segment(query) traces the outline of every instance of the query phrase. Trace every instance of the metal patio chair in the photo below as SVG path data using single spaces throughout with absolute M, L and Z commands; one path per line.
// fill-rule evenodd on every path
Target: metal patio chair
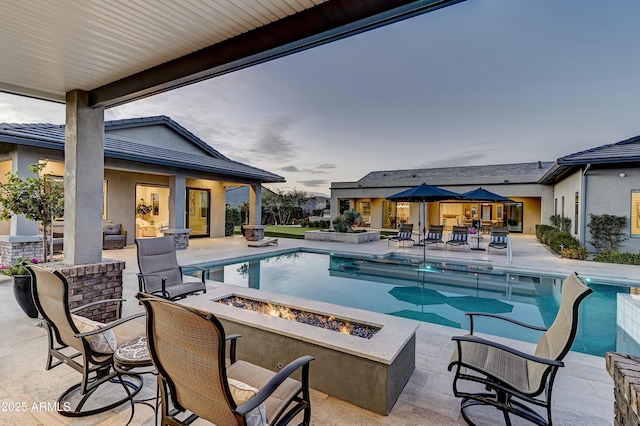
M 444 226 L 440 225 L 430 225 L 429 230 L 424 239 L 421 243 L 424 244 L 434 244 L 443 243 L 442 237 L 444 228 Z
M 449 246 L 462 246 L 464 250 L 465 245 L 469 245 L 468 242 L 468 228 L 465 226 L 453 226 L 451 234 L 450 239 L 445 242 Z
M 124 299 L 112 299 L 95 302 L 73 309 L 69 309 L 69 286 L 65 277 L 59 271 L 52 271 L 32 265 L 26 265 L 31 275 L 34 301 L 45 322 L 48 336 L 48 349 L 46 371 L 63 363 L 83 374 L 81 382 L 72 386 L 62 393 L 58 399 L 59 413 L 64 416 L 77 417 L 97 414 L 114 408 L 128 401 L 142 389 L 142 381 L 138 375 L 121 375 L 113 369 L 114 363 L 114 354 L 118 347 L 131 339 L 144 334 L 145 330 L 142 322 L 130 321 L 145 314 L 141 313 L 106 324 L 101 323 L 76 315 L 84 309 L 101 304 L 115 303 L 120 304 Z
M 467 313 L 470 318 L 470 335 L 452 337 L 457 344 L 447 368 L 451 371 L 455 366 L 455 376 L 453 382 L 453 392 L 456 397 L 461 397 L 461 414 L 468 424 L 473 425 L 466 411 L 467 408 L 478 405 L 490 405 L 502 411 L 506 424 L 511 425 L 509 414 L 513 414 L 539 425 L 552 425 L 551 405 L 554 380 L 559 368 L 565 365 L 562 360 L 569 351 L 577 333 L 579 304 L 593 291 L 574 273 L 564 280 L 561 291 L 561 304 L 555 320 L 548 329 L 530 325 L 508 318 L 493 314 L 481 313 Z M 478 316 L 495 318 L 526 328 L 545 332 L 537 344 L 534 354 L 528 354 L 498 343 L 481 338 L 473 335 L 474 318 Z M 476 393 L 461 391 L 457 382 L 462 380 L 482 384 L 488 392 Z M 546 418 L 534 410 L 529 404 L 546 408 Z
M 200 278 L 183 275 L 183 267 L 178 264 L 176 254 L 174 237 L 168 237 L 136 239 L 137 251 L 137 257 L 139 269 L 138 277 L 139 291 L 159 295 L 167 299 L 175 300 L 200 291 L 206 293 L 204 268 L 198 268 L 200 272 Z
M 303 356 L 293 361 L 276 373 L 255 365 L 235 359 L 235 338 L 231 340 L 230 366 L 225 359 L 227 340 L 223 326 L 214 315 L 140 292 L 137 296 L 147 311 L 147 333 L 150 355 L 159 374 L 158 379 L 161 394 L 162 418 L 161 424 L 181 425 L 190 423 L 200 417 L 219 426 L 236 425 L 244 426 L 285 425 L 303 411 L 303 425 L 310 425 L 311 411 L 309 388 L 309 364 L 314 358 L 310 356 Z M 300 382 L 288 377 L 300 368 L 302 369 Z
M 401 224 L 397 235 L 393 237 L 388 239 L 388 246 L 392 240 L 401 243 L 404 248 L 404 241 L 413 241 L 412 236 L 413 228 L 413 224 Z
M 495 227 L 491 229 L 491 239 L 488 245 L 489 248 L 501 249 L 505 249 L 508 247 L 509 239 L 509 232 L 508 228 L 504 227 L 497 228 Z

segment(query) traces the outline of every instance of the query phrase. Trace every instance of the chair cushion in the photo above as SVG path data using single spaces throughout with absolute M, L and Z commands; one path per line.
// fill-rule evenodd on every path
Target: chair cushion
M 119 234 L 105 234 L 104 239 L 106 241 L 124 241 L 126 237 L 125 236 L 118 233 Z
M 114 353 L 117 348 L 117 341 L 115 333 L 111 330 L 104 330 L 106 331 L 91 336 L 87 336 L 86 339 L 91 349 L 97 353 L 108 354 Z M 98 330 L 104 327 L 104 324 L 99 322 L 88 319 L 84 317 L 73 314 L 71 316 L 74 323 L 80 333 L 85 333 Z
M 228 382 L 231 393 L 232 396 L 237 405 L 241 405 L 255 395 L 259 390 L 242 382 L 228 377 Z M 249 412 L 246 417 L 247 419 L 247 426 L 267 426 L 268 423 L 265 404 L 262 403 L 255 409 Z
M 467 234 L 452 234 L 452 238 L 450 238 L 454 241 L 466 241 L 467 239 Z
M 399 232 L 398 234 L 398 238 L 401 239 L 411 239 L 411 232 Z
M 440 233 L 433 233 L 429 232 L 426 238 L 429 240 L 439 240 L 442 238 L 442 234 Z
M 505 236 L 492 236 L 491 243 L 506 244 L 507 242 L 507 237 Z
M 121 232 L 121 225 L 119 224 L 106 224 L 108 225 L 103 225 L 103 231 L 105 235 L 119 235 Z

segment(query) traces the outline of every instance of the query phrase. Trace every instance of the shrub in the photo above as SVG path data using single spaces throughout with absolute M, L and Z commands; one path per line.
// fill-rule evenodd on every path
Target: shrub
M 588 225 L 591 235 L 592 240 L 590 242 L 596 249 L 598 253 L 603 252 L 617 252 L 619 249 L 619 244 L 628 237 L 621 232 L 626 225 L 626 216 L 620 216 L 605 214 L 600 215 L 590 214 L 590 221 Z
M 563 248 L 561 251 L 561 255 L 566 258 L 572 259 L 585 260 L 588 255 L 587 249 L 584 245 L 576 248 L 572 247 L 568 248 Z
M 562 232 L 566 232 L 566 233 L 570 232 L 571 226 L 571 219 L 567 217 L 565 217 L 558 215 L 551 215 L 550 218 L 551 225 L 558 230 Z
M 623 264 L 636 265 L 640 265 L 640 253 L 634 253 L 626 252 L 622 253 L 616 252 L 602 252 L 604 253 L 599 253 L 594 256 L 593 260 L 597 262 Z
M 225 224 L 225 236 L 229 236 L 233 235 L 235 226 L 233 221 L 226 221 Z
M 547 241 L 546 241 L 548 233 L 549 233 L 557 230 L 553 226 L 540 224 L 541 225 L 536 225 L 536 236 L 538 240 L 539 241 L 544 244 L 547 244 Z
M 333 227 L 336 232 L 341 232 L 343 233 L 347 232 L 348 227 L 347 226 L 343 217 L 336 217 L 333 221 Z
M 561 253 L 562 248 L 573 248 L 577 249 L 580 248 L 580 244 L 578 240 L 569 233 L 555 230 L 556 231 L 549 232 L 546 237 L 547 241 L 547 245 L 551 248 L 551 250 L 557 253 Z
M 310 223 L 308 220 L 303 220 L 301 221 L 300 222 L 300 226 L 304 228 L 308 227 Z

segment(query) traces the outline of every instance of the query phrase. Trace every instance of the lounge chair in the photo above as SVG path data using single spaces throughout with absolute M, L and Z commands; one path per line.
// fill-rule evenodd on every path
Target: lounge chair
M 404 248 L 404 241 L 413 241 L 412 237 L 413 229 L 413 224 L 401 224 L 397 235 L 393 237 L 388 239 L 388 246 L 391 241 L 395 241 L 401 243 Z
M 264 238 L 256 241 L 252 241 L 248 242 L 248 247 L 264 247 L 270 245 L 278 245 L 278 239 L 276 238 Z
M 167 299 L 175 300 L 200 291 L 206 293 L 204 268 L 200 268 L 200 278 L 183 275 L 183 267 L 178 264 L 176 254 L 174 237 L 168 237 L 136 239 L 139 271 L 138 275 L 139 291 L 159 295 Z
M 508 228 L 502 227 L 498 228 L 492 228 L 491 233 L 491 240 L 488 245 L 489 248 L 504 249 L 508 248 L 509 238 L 509 232 Z
M 445 243 L 442 239 L 443 232 L 444 226 L 440 225 L 430 225 L 429 230 L 422 242 L 424 244 L 432 244 Z
M 465 410 L 469 407 L 477 405 L 490 405 L 502 411 L 506 424 L 510 425 L 509 413 L 513 414 L 539 425 L 552 425 L 551 406 L 553 385 L 558 369 L 565 364 L 561 361 L 569 351 L 576 335 L 578 324 L 578 308 L 583 299 L 592 292 L 574 272 L 564 281 L 561 291 L 561 303 L 559 311 L 553 323 L 548 329 L 525 324 L 512 319 L 493 314 L 483 313 L 467 313 L 470 319 L 470 334 L 465 336 L 453 336 L 456 347 L 450 359 L 448 370 L 456 369 L 453 384 L 453 392 L 456 397 L 462 397 L 461 406 L 461 414 L 468 424 L 473 424 Z M 518 326 L 546 332 L 542 335 L 533 354 L 528 354 L 502 344 L 484 339 L 473 335 L 474 318 L 479 316 L 488 317 L 512 323 Z M 459 390 L 458 383 L 460 379 L 481 384 L 487 392 L 473 393 Z M 543 406 L 546 410 L 546 419 L 529 405 Z
M 32 265 L 27 266 L 32 278 L 33 299 L 46 324 L 49 345 L 45 370 L 64 364 L 83 374 L 81 382 L 67 389 L 57 400 L 61 415 L 75 417 L 91 415 L 110 410 L 128 401 L 142 389 L 142 381 L 139 376 L 127 374 L 124 378 L 112 368 L 114 364 L 113 356 L 118 347 L 124 343 L 145 333 L 144 321 L 131 321 L 145 315 L 141 313 L 106 324 L 75 315 L 87 308 L 95 309 L 97 304 L 114 304 L 119 312 L 122 299 L 111 299 L 93 303 L 69 310 L 69 286 L 65 277 L 59 271 L 52 271 Z M 100 387 L 101 391 L 92 396 Z
M 468 228 L 464 226 L 453 226 L 450 238 L 446 243 L 447 245 L 452 246 L 462 246 L 464 250 L 464 245 L 468 245 Z
M 229 355 L 230 365 L 224 360 L 227 355 L 225 331 L 221 323 L 213 314 L 200 311 L 140 292 L 137 297 L 146 309 L 148 346 L 151 357 L 157 370 L 161 396 L 161 424 L 181 425 L 190 423 L 199 417 L 218 425 L 286 425 L 303 411 L 302 425 L 309 425 L 311 420 L 311 408 L 309 388 L 309 364 L 314 358 L 310 356 L 303 356 L 292 361 L 277 373 L 244 361 L 236 361 L 235 338 L 231 340 Z M 301 368 L 301 382 L 288 377 Z

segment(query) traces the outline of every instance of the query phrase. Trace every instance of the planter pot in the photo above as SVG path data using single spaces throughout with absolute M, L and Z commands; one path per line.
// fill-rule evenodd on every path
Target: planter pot
M 31 275 L 13 275 L 13 290 L 15 298 L 22 310 L 31 318 L 38 318 L 38 312 L 33 299 L 31 283 Z

